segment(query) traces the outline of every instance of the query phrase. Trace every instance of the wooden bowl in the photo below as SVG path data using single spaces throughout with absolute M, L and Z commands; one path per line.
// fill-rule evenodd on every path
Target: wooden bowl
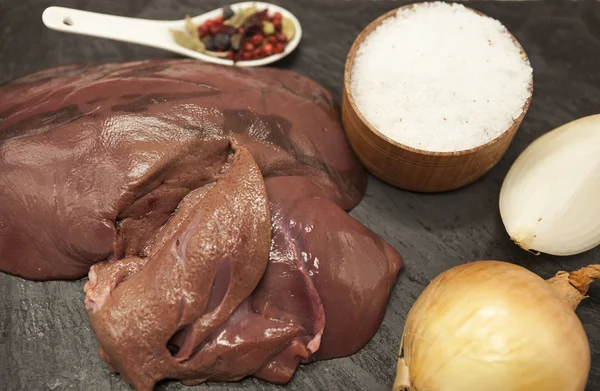
M 495 166 L 507 150 L 529 107 L 533 90 L 533 83 L 529 88 L 529 96 L 524 105 L 522 114 L 501 135 L 485 144 L 470 149 L 453 152 L 434 152 L 418 149 L 404 145 L 391 139 L 380 132 L 369 123 L 360 112 L 352 95 L 351 84 L 351 74 L 356 53 L 359 47 L 369 34 L 386 19 L 394 16 L 399 9 L 414 6 L 410 4 L 393 10 L 381 16 L 368 25 L 359 35 L 351 48 L 346 61 L 345 68 L 342 104 L 342 122 L 354 152 L 366 168 L 375 176 L 396 187 L 419 192 L 440 192 L 456 189 L 470 184 L 478 179 Z M 524 59 L 529 62 L 524 50 L 515 37 L 510 35 L 520 51 Z M 477 11 L 468 9 L 481 15 L 485 15 Z

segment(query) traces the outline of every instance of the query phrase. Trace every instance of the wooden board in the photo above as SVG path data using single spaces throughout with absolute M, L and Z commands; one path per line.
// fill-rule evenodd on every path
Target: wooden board
M 395 362 L 405 316 L 416 298 L 433 277 L 452 266 L 479 259 L 509 260 L 525 266 L 546 278 L 561 270 L 571 270 L 587 264 L 600 262 L 600 248 L 572 257 L 533 256 L 517 248 L 505 234 L 498 212 L 498 195 L 502 181 L 511 163 L 532 140 L 552 128 L 579 117 L 600 112 L 600 2 L 564 2 L 558 3 L 528 2 L 488 3 L 473 2 L 471 6 L 500 20 L 508 26 L 527 51 L 534 70 L 535 91 L 530 110 L 507 153 L 498 165 L 482 179 L 463 189 L 450 193 L 426 195 L 397 190 L 371 177 L 366 197 L 351 214 L 385 238 L 403 254 L 406 264 L 392 295 L 385 320 L 376 336 L 362 351 L 351 357 L 301 367 L 292 382 L 284 388 L 251 379 L 238 383 L 204 385 L 188 390 L 269 390 L 378 391 L 391 390 L 395 372 Z M 108 375 L 107 366 L 97 357 L 97 346 L 88 324 L 83 302 L 83 282 L 58 282 L 36 283 L 0 274 L 0 390 L 130 390 L 118 376 Z M 177 19 L 186 14 L 202 13 L 225 3 L 217 0 L 1 0 L 0 5 L 0 82 L 56 65 L 85 62 L 102 62 L 164 57 L 172 55 L 154 49 L 80 36 L 68 35 L 48 30 L 41 24 L 41 13 L 46 6 L 59 5 L 128 16 L 162 19 Z M 311 76 L 341 97 L 344 60 L 351 44 L 362 28 L 379 15 L 404 3 L 396 1 L 372 0 L 277 0 L 300 18 L 305 31 L 303 41 L 295 54 L 278 64 Z M 592 365 L 587 391 L 600 390 L 600 283 L 590 290 L 589 297 L 577 311 L 591 341 Z M 160 385 L 163 390 L 187 389 L 177 382 Z

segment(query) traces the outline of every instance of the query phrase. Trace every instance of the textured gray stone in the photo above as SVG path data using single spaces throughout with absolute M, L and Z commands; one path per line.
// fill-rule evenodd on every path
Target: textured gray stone
M 571 270 L 600 260 L 600 248 L 572 257 L 533 256 L 517 248 L 506 235 L 499 216 L 497 204 L 500 185 L 511 163 L 532 140 L 552 128 L 579 117 L 600 112 L 600 2 L 567 2 L 553 3 L 533 2 L 485 3 L 475 2 L 470 5 L 503 21 L 522 43 L 530 57 L 534 69 L 535 91 L 531 108 L 506 156 L 487 176 L 469 187 L 449 193 L 432 195 L 417 194 L 395 189 L 371 177 L 366 198 L 351 214 L 380 234 L 404 255 L 405 265 L 391 298 L 386 317 L 378 333 L 362 351 L 351 357 L 301 367 L 286 390 L 364 390 L 377 391 L 390 390 L 394 379 L 396 358 L 404 320 L 412 304 L 429 281 L 439 273 L 455 265 L 479 259 L 499 259 L 519 263 L 547 279 L 559 270 Z M 30 282 L 0 273 L 0 390 L 130 390 L 118 376 L 108 374 L 107 366 L 97 357 L 95 340 L 88 324 L 83 303 L 83 282 Z M 127 16 L 163 19 L 175 19 L 213 9 L 225 2 L 215 0 L 0 0 L 0 82 L 59 64 L 118 61 L 173 56 L 159 50 L 47 30 L 41 23 L 41 13 L 46 6 L 58 5 Z M 298 50 L 276 66 L 291 68 L 316 79 L 340 97 L 345 57 L 352 42 L 361 29 L 379 15 L 403 3 L 397 1 L 371 0 L 274 0 L 297 14 L 303 24 L 305 36 Z M 590 290 L 590 297 L 576 310 L 591 340 L 592 366 L 587 391 L 600 391 L 600 283 Z M 237 383 L 210 384 L 188 389 L 233 390 L 275 390 L 283 388 L 250 379 Z M 170 382 L 158 386 L 164 390 L 184 390 L 180 383 Z

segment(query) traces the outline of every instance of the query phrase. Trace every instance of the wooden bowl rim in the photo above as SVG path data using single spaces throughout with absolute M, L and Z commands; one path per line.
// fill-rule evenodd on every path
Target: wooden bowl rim
M 408 9 L 420 4 L 425 4 L 425 2 L 418 2 L 401 6 L 387 12 L 371 22 L 365 27 L 357 37 L 351 47 L 346 60 L 344 72 L 344 86 L 345 94 L 350 105 L 363 124 L 367 126 L 370 131 L 385 141 L 399 148 L 422 155 L 448 157 L 474 154 L 497 143 L 510 132 L 513 127 L 521 122 L 526 114 L 530 105 L 533 94 L 533 74 L 528 88 L 529 96 L 525 101 L 522 108 L 522 113 L 513 122 L 508 128 L 495 138 L 485 143 L 472 148 L 455 151 L 432 151 L 411 147 L 394 140 L 379 131 L 366 119 L 358 108 L 352 95 L 352 90 L 350 84 L 352 69 L 357 50 L 367 36 L 371 34 L 385 19 L 395 16 L 398 11 L 402 9 Z M 506 30 L 519 50 L 523 59 L 531 67 L 530 61 L 523 47 L 513 34 L 500 22 Z M 466 9 L 482 16 L 494 19 L 484 13 L 466 6 L 462 3 L 450 2 L 446 3 L 452 5 L 456 4 L 463 5 Z

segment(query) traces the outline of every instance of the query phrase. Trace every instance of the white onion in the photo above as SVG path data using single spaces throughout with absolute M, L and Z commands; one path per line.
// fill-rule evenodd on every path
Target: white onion
M 572 255 L 586 251 L 600 244 L 600 115 L 593 115 L 568 123 L 547 133 L 533 142 L 518 158 L 512 166 L 505 179 L 500 194 L 500 213 L 505 227 L 512 240 L 525 250 L 556 255 Z
M 393 391 L 584 391 L 590 367 L 590 348 L 584 329 L 573 309 L 585 295 L 589 283 L 600 276 L 600 265 L 592 266 L 573 273 L 561 273 L 547 282 L 538 276 L 519 266 L 499 261 L 479 261 L 452 268 L 436 277 L 420 296 L 408 314 L 403 335 L 397 376 Z

